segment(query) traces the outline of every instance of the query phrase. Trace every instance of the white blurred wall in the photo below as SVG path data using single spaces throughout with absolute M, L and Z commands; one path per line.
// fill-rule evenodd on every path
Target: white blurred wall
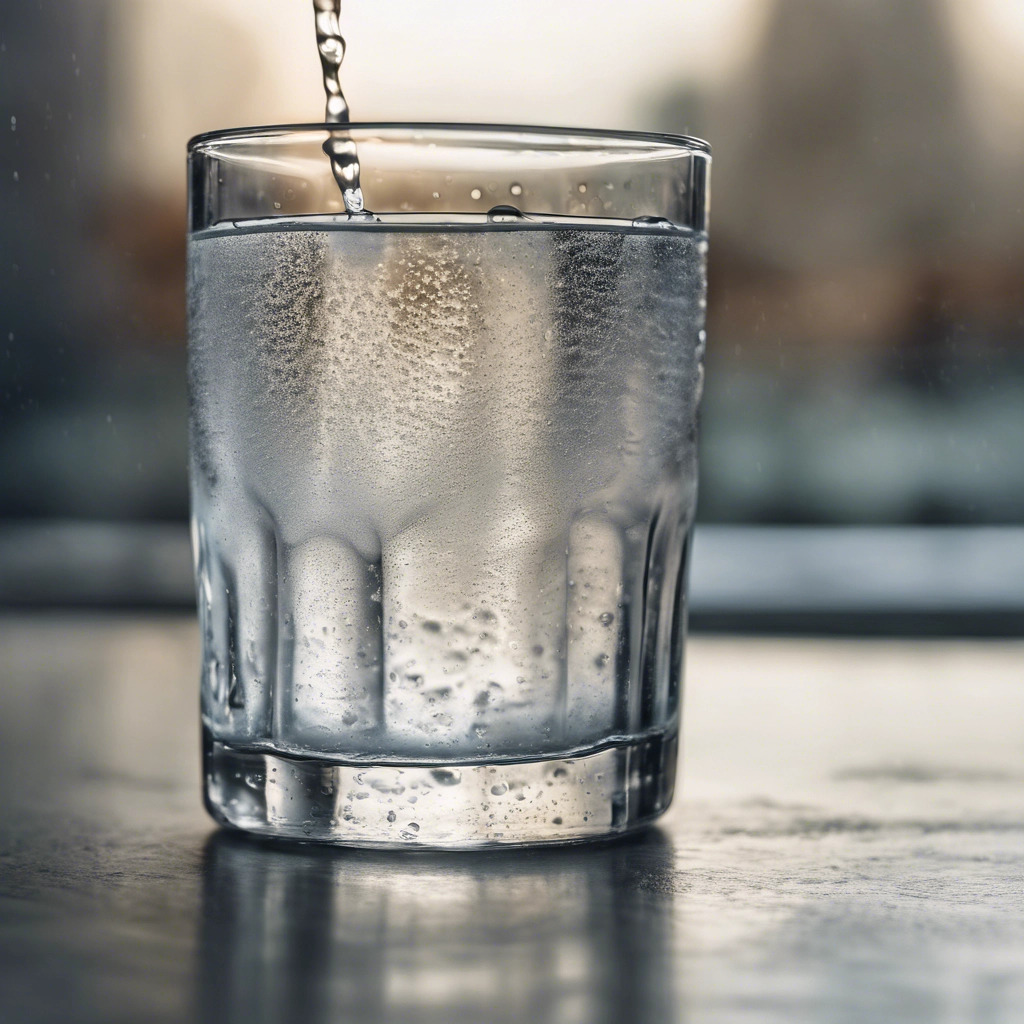
M 675 83 L 717 92 L 751 60 L 778 5 L 789 0 L 385 0 L 343 0 L 342 21 L 349 44 L 344 85 L 357 120 L 448 120 L 562 124 L 614 128 L 651 128 L 652 100 Z M 139 183 L 164 190 L 183 190 L 182 155 L 185 139 L 197 132 L 225 126 L 318 120 L 322 103 L 309 0 L 116 0 L 118 34 L 111 74 L 116 93 L 113 142 L 116 166 Z M 952 32 L 969 113 L 991 158 L 1016 161 L 1024 143 L 1024 0 L 935 0 Z M 856 8 L 874 0 L 819 0 L 822 8 Z
M 713 83 L 744 61 L 760 33 L 767 0 L 446 0 L 441 4 L 417 0 L 346 0 L 341 18 L 349 47 L 345 64 L 345 88 L 356 119 L 486 121 L 636 128 L 653 97 L 673 82 Z M 309 0 L 121 0 L 113 76 L 123 84 L 116 107 L 114 146 L 118 165 L 148 184 L 162 188 L 183 188 L 181 161 L 185 140 L 196 132 L 228 126 L 319 120 L 323 104 Z

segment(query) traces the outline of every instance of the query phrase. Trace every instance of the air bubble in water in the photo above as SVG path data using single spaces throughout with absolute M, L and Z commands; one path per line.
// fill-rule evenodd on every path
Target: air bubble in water
M 470 193 L 471 198 L 474 200 L 478 200 L 482 198 L 482 191 L 478 188 L 473 188 Z
M 523 187 L 517 183 L 513 183 L 510 187 L 510 194 L 514 196 L 518 196 L 522 195 L 523 191 Z

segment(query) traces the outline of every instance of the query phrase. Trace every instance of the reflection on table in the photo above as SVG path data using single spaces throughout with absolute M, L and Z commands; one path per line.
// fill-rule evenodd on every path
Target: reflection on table
M 667 889 L 672 860 L 671 843 L 663 833 L 653 829 L 638 838 L 594 848 L 440 854 L 380 853 L 266 843 L 220 831 L 205 844 L 199 948 L 201 1020 L 336 1020 L 341 1010 L 347 1019 L 370 1022 L 664 1021 L 676 1019 L 671 976 L 671 916 L 668 902 L 650 897 Z

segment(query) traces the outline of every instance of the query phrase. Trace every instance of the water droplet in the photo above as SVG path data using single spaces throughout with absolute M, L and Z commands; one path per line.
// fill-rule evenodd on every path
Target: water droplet
M 419 832 L 420 828 L 419 824 L 415 822 L 411 822 L 407 824 L 407 828 L 414 832 Z
M 501 796 L 508 792 L 508 786 L 504 783 L 499 783 L 492 786 L 490 789 L 491 794 L 495 796 Z
M 432 193 L 432 197 L 436 200 L 440 200 L 440 193 L 436 191 Z
M 478 200 L 482 198 L 482 191 L 478 188 L 473 188 L 470 193 L 471 198 L 474 200 Z
M 495 223 L 512 223 L 525 220 L 524 214 L 515 206 L 504 204 L 500 204 L 493 207 L 488 211 L 487 216 L 488 221 Z
M 12 115 L 10 119 L 10 123 L 11 131 L 15 131 L 17 126 L 16 117 Z
M 600 653 L 595 659 L 594 663 L 596 667 L 600 669 L 605 667 L 609 661 L 609 655 L 605 653 Z
M 633 219 L 632 226 L 636 228 L 654 228 L 662 230 L 674 230 L 675 226 L 671 221 L 662 217 L 644 215 Z
M 404 620 L 399 620 L 398 624 L 400 628 L 407 628 L 408 623 Z
M 560 817 L 554 817 L 551 822 L 556 825 L 562 825 L 564 820 Z
M 613 622 L 615 617 L 613 613 L 609 612 L 604 612 L 599 617 L 600 624 L 605 627 L 609 627 Z
M 510 187 L 510 194 L 514 196 L 518 196 L 522 195 L 523 191 L 523 187 L 517 183 L 513 183 Z
M 389 811 L 386 816 L 388 823 L 394 823 L 397 818 L 397 814 L 393 811 Z
M 350 710 L 343 714 L 342 719 L 343 724 L 351 726 L 356 722 L 358 717 L 355 712 Z
M 432 777 L 439 785 L 446 786 L 454 786 L 461 783 L 461 772 L 456 770 L 440 769 L 435 769 L 430 772 Z
M 587 185 L 584 183 L 580 183 L 577 187 L 579 193 L 583 194 L 587 192 Z

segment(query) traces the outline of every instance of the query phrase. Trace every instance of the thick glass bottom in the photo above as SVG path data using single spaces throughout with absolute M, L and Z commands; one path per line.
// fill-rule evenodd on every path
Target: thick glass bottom
M 667 809 L 673 794 L 678 735 L 660 733 L 614 742 L 566 757 L 483 763 L 371 764 L 289 756 L 229 746 L 204 733 L 204 790 L 207 809 L 220 824 L 268 836 L 367 847 L 464 848 L 582 842 L 626 833 L 654 819 Z

